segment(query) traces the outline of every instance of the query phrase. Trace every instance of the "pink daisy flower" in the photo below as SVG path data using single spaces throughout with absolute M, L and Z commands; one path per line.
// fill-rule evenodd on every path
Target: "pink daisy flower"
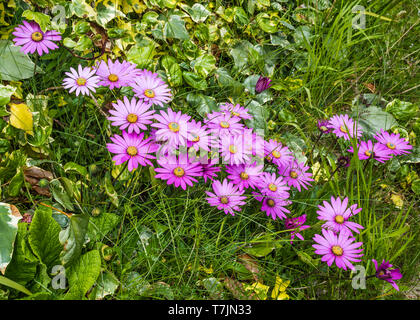
M 176 187 L 182 186 L 180 187 L 184 190 L 186 190 L 187 185 L 193 186 L 193 182 L 198 182 L 194 177 L 198 177 L 202 175 L 201 171 L 202 171 L 200 164 L 197 162 L 191 162 L 187 154 L 179 154 L 179 156 L 177 157 L 173 155 L 161 158 L 161 159 L 156 160 L 161 167 L 154 170 L 159 173 L 155 175 L 155 178 L 159 178 L 163 180 L 167 180 L 168 185 L 172 184 Z
M 311 177 L 313 173 L 306 172 L 309 168 L 309 166 L 305 166 L 303 162 L 299 164 L 295 159 L 288 165 L 290 166 L 284 167 L 279 169 L 279 174 L 283 176 L 288 185 L 297 188 L 300 193 L 302 187 L 307 190 L 307 186 L 311 186 L 310 185 L 309 181 L 315 181 Z
M 133 97 L 130 102 L 126 95 L 123 101 L 119 100 L 115 103 L 112 104 L 115 110 L 111 110 L 108 112 L 114 116 L 106 118 L 111 121 L 113 126 L 119 126 L 119 130 L 123 130 L 127 128 L 128 133 L 135 132 L 140 134 L 140 130 L 147 130 L 146 125 L 151 124 L 154 117 L 155 110 L 149 110 L 150 106 L 137 99 Z
M 294 159 L 291 152 L 289 151 L 288 147 L 284 146 L 283 148 L 282 144 L 274 140 L 271 139 L 267 142 L 266 140 L 264 146 L 265 156 L 269 158 L 272 162 L 278 166 L 279 168 L 288 167 L 290 163 Z
M 275 173 L 263 172 L 260 178 L 258 187 L 262 194 L 268 197 L 273 197 L 281 199 L 286 199 L 290 197 L 289 193 L 290 187 L 287 186 L 285 181 L 284 181 L 283 177 L 277 177 Z
M 335 115 L 329 120 L 328 124 L 328 128 L 331 128 L 333 133 L 339 138 L 342 137 L 346 140 L 349 140 L 355 136 L 358 138 L 362 135 L 362 131 L 354 121 L 346 114 L 342 115 Z
M 379 162 L 383 163 L 388 160 L 391 159 L 392 151 L 386 146 L 379 142 L 374 144 L 371 140 L 367 140 L 369 141 L 361 141 L 359 145 L 358 146 L 358 156 L 360 160 L 366 160 L 370 158 L 377 160 Z M 354 152 L 352 145 L 348 151 L 351 153 L 355 153 Z
M 240 134 L 242 129 L 244 126 L 241 122 L 241 118 L 232 115 L 228 113 L 214 112 L 207 115 L 206 123 L 209 129 L 213 131 L 215 136 L 221 137 L 225 135 L 236 135 Z
M 53 50 L 59 48 L 53 41 L 60 41 L 62 38 L 59 32 L 54 30 L 50 31 L 43 32 L 40 27 L 36 22 L 32 21 L 31 22 L 23 21 L 23 25 L 19 25 L 12 34 L 16 37 L 13 40 L 16 46 L 22 46 L 21 51 L 27 54 L 37 52 L 40 56 L 45 53 L 49 53 L 49 49 Z
M 130 85 L 132 81 L 133 75 L 133 66 L 128 65 L 126 61 L 122 63 L 117 60 L 113 62 L 108 58 L 108 63 L 101 61 L 97 64 L 96 69 L 96 73 L 100 79 L 99 85 L 107 86 L 111 89 L 118 88 Z
M 135 84 L 132 86 L 136 96 L 142 99 L 147 103 L 152 104 L 156 104 L 163 107 L 163 103 L 167 103 L 171 101 L 172 97 L 171 91 L 166 83 L 159 77 L 157 73 L 154 73 L 145 69 L 139 76 L 135 78 Z
M 375 139 L 380 143 L 386 146 L 392 154 L 397 155 L 408 154 L 412 148 L 412 147 L 408 142 L 408 141 L 402 138 L 400 138 L 400 134 L 388 133 L 388 132 L 381 129 L 381 131 L 376 133 Z
M 390 261 L 385 261 L 384 259 L 379 267 L 378 268 L 378 264 L 375 259 L 371 259 L 374 263 L 376 271 L 375 276 L 379 279 L 384 280 L 388 282 L 398 291 L 399 291 L 399 287 L 398 286 L 395 282 L 394 280 L 398 280 L 402 278 L 402 275 L 399 269 L 389 269 L 393 267 L 394 266 L 388 262 Z
M 347 232 L 341 232 L 337 235 L 331 230 L 322 229 L 323 236 L 316 234 L 313 239 L 317 244 L 313 245 L 316 254 L 322 255 L 321 261 L 327 262 L 327 266 L 331 266 L 334 261 L 338 268 L 341 268 L 347 271 L 347 267 L 354 271 L 354 267 L 350 261 L 359 262 L 362 260 L 356 259 L 364 255 L 360 253 L 364 250 L 362 249 L 357 249 L 364 243 L 360 242 L 354 242 L 355 239 Z
M 266 212 L 267 216 L 271 216 L 274 221 L 277 217 L 278 218 L 282 220 L 286 218 L 285 212 L 286 213 L 290 213 L 290 211 L 284 207 L 292 203 L 291 202 L 291 201 L 284 200 L 276 198 L 263 197 L 263 203 L 261 209 L 261 210 Z
M 241 211 L 240 206 L 245 204 L 246 196 L 242 196 L 244 191 L 240 191 L 237 186 L 234 185 L 225 178 L 222 183 L 217 180 L 212 183 L 213 192 L 206 191 L 206 194 L 210 197 L 206 198 L 210 206 L 216 206 L 220 210 L 224 210 L 225 214 L 229 213 L 233 216 L 235 215 L 235 211 Z
M 213 144 L 213 137 L 207 129 L 207 127 L 201 125 L 201 122 L 196 122 L 195 120 L 191 120 L 188 124 L 187 133 L 187 147 L 193 147 L 197 152 L 201 149 L 208 152 Z
M 230 103 L 226 103 L 220 106 L 220 110 L 223 112 L 228 112 L 233 116 L 238 117 L 244 120 L 253 118 L 253 116 L 248 113 L 248 109 L 240 106 L 240 104 L 238 104 L 234 105 Z
M 151 155 L 151 154 L 156 152 L 158 148 L 157 144 L 152 143 L 150 138 L 143 140 L 144 132 L 139 135 L 132 133 L 128 133 L 125 131 L 122 132 L 122 137 L 118 135 L 114 135 L 111 139 L 114 143 L 107 143 L 107 149 L 112 153 L 116 154 L 112 159 L 115 163 L 115 165 L 119 165 L 127 161 L 128 161 L 128 169 L 130 172 L 137 168 L 139 163 L 142 166 L 146 166 L 148 165 L 153 166 L 149 159 L 155 159 L 155 156 Z
M 220 152 L 224 163 L 233 164 L 239 165 L 250 161 L 251 151 L 245 146 L 245 142 L 242 135 L 238 135 L 234 136 L 227 135 L 220 137 Z
M 302 235 L 299 232 L 311 227 L 308 225 L 303 225 L 306 221 L 306 214 L 303 215 L 298 217 L 292 218 L 286 218 L 285 223 L 285 229 L 289 230 L 290 229 L 297 229 L 298 227 L 298 230 L 292 230 L 291 233 L 291 239 L 290 243 L 292 244 L 295 237 L 295 236 L 299 238 L 299 239 L 303 241 L 304 239 Z
M 155 135 L 157 141 L 167 142 L 166 149 L 177 148 L 180 146 L 185 146 L 188 138 L 188 121 L 190 120 L 190 116 L 183 114 L 179 111 L 176 113 L 169 107 L 166 112 L 161 109 L 160 114 L 156 114 L 155 119 L 159 122 L 151 124 L 151 126 L 157 128 Z
M 253 164 L 249 164 L 231 165 L 226 166 L 226 171 L 229 175 L 226 177 L 230 180 L 238 187 L 240 191 L 244 190 L 246 188 L 251 188 L 255 189 L 259 182 L 259 177 L 261 174 L 263 169 L 263 165 L 257 165 L 255 161 Z
M 317 212 L 318 216 L 317 218 L 326 222 L 322 227 L 326 228 L 335 232 L 338 233 L 344 230 L 349 232 L 353 231 L 357 233 L 361 232 L 357 229 L 364 229 L 364 227 L 354 222 L 348 221 L 350 217 L 355 215 L 361 211 L 362 211 L 362 208 L 357 208 L 357 205 L 354 205 L 347 208 L 348 202 L 348 197 L 344 198 L 343 202 L 338 196 L 335 200 L 332 196 L 331 199 L 331 203 L 326 202 L 328 201 L 323 201 L 323 206 L 319 205 L 318 207 L 319 209 Z
M 71 67 L 70 68 L 70 72 L 64 72 L 69 78 L 64 78 L 63 83 L 64 88 L 69 89 L 69 94 L 76 90 L 76 97 L 81 93 L 83 95 L 90 95 L 91 91 L 96 92 L 95 88 L 99 87 L 98 86 L 99 77 L 95 75 L 95 70 L 89 67 L 83 68 L 79 63 L 78 67 L 78 71 Z
M 216 158 L 211 158 L 210 160 L 207 156 L 203 156 L 205 157 L 200 158 L 199 161 L 202 167 L 202 175 L 204 179 L 205 183 L 206 183 L 208 179 L 213 181 L 217 176 L 217 172 L 221 172 L 221 168 L 217 165 L 220 159 Z
M 264 150 L 265 140 L 257 133 L 253 131 L 255 130 L 248 128 L 247 128 L 243 130 L 244 134 L 244 139 L 246 143 L 247 141 L 247 147 L 250 148 L 251 152 L 252 155 L 258 157 L 259 159 L 263 159 L 265 154 Z

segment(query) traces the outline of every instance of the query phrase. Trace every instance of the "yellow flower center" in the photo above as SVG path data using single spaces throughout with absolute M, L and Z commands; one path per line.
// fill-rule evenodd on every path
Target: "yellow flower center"
M 323 131 L 324 132 L 328 130 L 329 129 L 325 126 L 321 126 L 320 128 L 322 132 Z
M 230 124 L 229 123 L 225 121 L 221 121 L 220 124 L 221 127 L 224 128 L 229 128 L 230 126 Z
M 366 156 L 370 157 L 372 155 L 372 151 L 368 150 L 366 150 L 365 153 Z
M 231 114 L 234 116 L 240 116 L 240 114 L 236 112 L 232 111 Z
M 333 254 L 337 256 L 342 256 L 343 254 L 343 250 L 340 246 L 336 245 L 337 246 L 333 246 L 332 249 Z
M 247 180 L 249 177 L 249 175 L 245 172 L 241 172 L 240 174 L 240 178 L 243 180 Z
M 379 273 L 380 276 L 382 276 L 386 273 L 382 270 L 380 270 Z
M 144 91 L 144 95 L 149 98 L 154 98 L 155 96 L 155 92 L 151 89 L 147 89 Z
M 342 215 L 338 215 L 336 216 L 335 217 L 335 223 L 336 221 L 339 225 L 340 224 L 344 223 L 344 219 Z
M 225 197 L 221 197 L 220 200 L 220 201 L 222 204 L 226 204 L 230 201 L 229 200 L 228 198 L 224 196 Z
M 230 145 L 229 148 L 229 152 L 233 154 L 237 152 L 237 149 L 235 145 Z
M 168 124 L 168 128 L 173 132 L 178 132 L 180 128 L 179 129 L 179 124 L 175 122 L 171 122 Z
M 76 81 L 77 85 L 81 86 L 85 85 L 87 81 L 86 80 L 85 78 L 79 77 Z
M 31 36 L 32 40 L 36 42 L 38 42 L 42 40 L 43 40 L 43 34 L 39 32 L 33 32 Z
M 193 138 L 191 141 L 193 142 L 197 142 L 200 141 L 200 137 L 197 135 L 193 133 L 191 134 Z
M 340 131 L 344 133 L 348 133 L 348 131 L 345 126 L 340 126 Z
M 290 172 L 290 177 L 294 179 L 296 179 L 298 176 L 297 172 L 293 171 Z
M 127 121 L 131 123 L 136 123 L 138 119 L 138 116 L 136 114 L 130 113 L 132 114 L 129 114 L 126 118 Z
M 112 82 L 114 82 L 118 81 L 119 78 L 118 77 L 116 74 L 111 74 L 108 76 L 108 80 Z
M 275 201 L 272 199 L 268 199 L 267 201 L 267 205 L 270 207 L 274 207 L 275 205 Z
M 126 151 L 128 155 L 133 156 L 137 155 L 138 151 L 136 147 L 132 146 L 129 146 Z
M 273 156 L 277 159 L 279 159 L 281 157 L 281 153 L 276 150 L 275 149 L 272 153 Z
M 395 149 L 396 148 L 395 144 L 389 142 L 389 143 L 386 144 L 389 149 Z
M 268 187 L 269 189 L 270 190 L 274 192 L 277 191 L 277 186 L 275 184 L 271 183 L 270 183 Z
M 180 167 L 178 167 L 174 169 L 173 172 L 175 175 L 175 176 L 179 177 L 183 177 L 185 173 L 184 169 Z

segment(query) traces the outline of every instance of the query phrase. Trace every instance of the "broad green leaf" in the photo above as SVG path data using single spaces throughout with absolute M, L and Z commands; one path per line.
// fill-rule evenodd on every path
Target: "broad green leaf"
M 32 113 L 26 104 L 20 103 L 22 104 L 10 104 L 10 111 L 11 115 L 9 121 L 10 125 L 23 130 L 29 134 L 33 134 L 33 115 Z
M 72 0 L 70 5 L 69 6 L 70 11 L 71 15 L 75 15 L 80 18 L 87 18 L 91 20 L 95 19 L 97 15 L 96 11 L 84 0 Z
M 13 45 L 12 41 L 6 40 L 0 40 L 0 79 L 10 81 L 17 81 L 23 79 L 27 79 L 33 77 L 35 69 L 35 64 L 31 60 L 28 55 L 22 52 L 21 47 Z M 40 73 L 44 71 L 38 67 L 36 67 L 36 72 Z
M 80 165 L 73 162 L 69 162 L 65 164 L 63 168 L 65 172 L 75 172 L 88 179 L 88 173 L 86 168 Z
M 8 286 L 9 287 L 22 292 L 28 295 L 29 295 L 33 294 L 23 286 L 5 277 L 0 275 L 0 285 Z
M 154 60 L 154 56 L 157 54 L 155 50 L 157 45 L 154 41 L 144 39 L 138 43 L 130 48 L 130 49 L 127 53 L 127 60 L 134 63 L 138 65 L 138 68 L 144 68 L 149 67 L 153 64 Z
M 175 58 L 168 55 L 164 55 L 161 60 L 161 63 L 167 75 L 167 79 L 170 85 L 174 87 L 182 85 L 183 80 L 182 79 L 182 71 L 176 59 Z
M 119 280 L 117 279 L 115 275 L 110 272 L 103 272 L 98 278 L 96 285 L 93 289 L 89 296 L 90 299 L 101 300 L 106 296 L 114 294 L 115 292 L 118 288 L 120 284 Z
M 210 14 L 210 10 L 209 12 L 202 4 L 196 3 L 190 8 L 187 8 L 186 10 L 189 14 L 192 20 L 197 23 L 201 23 L 205 21 Z
M 109 197 L 112 203 L 115 207 L 118 207 L 119 206 L 119 202 L 118 195 L 113 186 L 109 172 L 108 171 L 105 175 L 104 181 L 104 185 L 106 193 Z
M 17 233 L 18 227 L 18 222 L 22 217 L 18 210 L 15 206 L 0 202 L 0 261 L 0 271 L 3 275 L 6 268 L 12 259 L 13 250 Z
M 87 292 L 95 283 L 100 273 L 101 267 L 101 260 L 100 255 L 98 250 L 93 250 L 88 252 L 83 255 L 71 266 L 66 274 L 68 277 L 68 281 L 70 289 L 63 299 L 70 300 L 77 300 L 84 299 Z
M 209 54 L 204 54 L 206 55 L 201 55 L 196 59 L 191 62 L 191 66 L 193 67 L 194 71 L 200 75 L 204 78 L 208 78 L 207 77 L 212 71 L 216 69 L 216 60 L 214 56 Z
M 96 1 L 95 9 L 97 13 L 96 20 L 98 24 L 105 28 L 108 22 L 112 20 L 117 17 L 125 17 L 124 13 L 117 9 L 117 3 L 115 3 L 115 0 L 114 1 L 110 0 L 98 0 L 100 1 Z
M 266 234 L 263 234 L 256 236 L 248 246 L 243 248 L 243 252 L 244 251 L 248 254 L 257 257 L 263 257 L 267 255 L 273 251 L 276 247 L 275 243 L 273 240 L 271 235 Z
M 8 188 L 8 192 L 9 196 L 13 197 L 17 197 L 19 194 L 24 182 L 24 176 L 21 170 L 19 170 L 15 176 L 11 179 Z
M 235 66 L 237 68 L 240 70 L 244 69 L 244 67 L 248 64 L 249 50 L 253 48 L 252 44 L 249 42 L 245 40 L 241 40 L 235 47 L 230 50 L 230 53 L 234 60 Z
M 105 212 L 96 217 L 90 218 L 90 222 L 88 228 L 88 234 L 89 238 L 93 241 L 100 241 L 104 239 L 109 232 L 110 232 L 117 226 L 121 219 L 117 214 Z
M 45 32 L 50 24 L 50 16 L 47 15 L 39 12 L 34 12 L 30 10 L 26 10 L 22 13 L 22 17 L 27 19 L 35 21 L 40 27 L 43 32 Z
M 223 68 L 218 68 L 215 73 L 215 76 L 221 86 L 227 89 L 230 89 L 232 95 L 237 96 L 243 94 L 244 86 L 238 81 L 231 77 L 230 73 L 224 68 L 222 67 Z
M 413 118 L 418 114 L 420 113 L 419 110 L 419 105 L 418 105 L 408 102 L 401 101 L 397 99 L 392 100 L 394 101 L 389 102 L 386 106 L 386 111 L 390 113 L 398 120 L 405 122 Z
M 246 13 L 242 7 L 234 7 L 234 20 L 237 25 L 241 26 L 245 26 L 249 23 L 249 19 Z
M 71 265 L 74 261 L 78 259 L 81 253 L 88 227 L 89 220 L 89 216 L 83 214 L 71 215 L 68 227 L 60 232 L 59 237 L 60 243 L 64 246 L 63 250 L 60 254 L 60 258 L 63 265 Z
M 74 211 L 73 200 L 73 194 L 69 194 L 62 184 L 58 179 L 54 179 L 49 182 L 50 187 L 50 190 L 55 200 L 66 209 L 72 211 Z
M 393 116 L 389 113 L 375 106 L 371 106 L 367 108 L 359 109 L 359 124 L 365 133 L 374 134 L 382 129 L 387 130 L 398 124 Z M 355 119 L 357 116 L 355 113 Z
M 204 118 L 207 114 L 212 112 L 218 110 L 218 108 L 215 100 L 211 97 L 203 95 L 203 94 L 191 92 L 187 94 L 186 99 L 189 105 L 193 108 Z
M 256 16 L 256 20 L 258 24 L 259 27 L 264 31 L 268 33 L 274 33 L 278 31 L 277 24 L 278 26 L 279 20 L 278 16 L 272 15 L 271 13 L 271 15 L 265 12 L 261 12 Z
M 171 15 L 167 20 L 164 27 L 164 31 L 163 32 L 166 38 L 174 38 L 183 40 L 187 40 L 191 39 L 185 27 L 185 22 L 180 16 L 176 15 Z
M 9 85 L 6 85 L 0 84 L 0 106 L 3 106 L 9 103 L 11 96 L 15 93 L 16 89 L 16 88 Z
M 192 87 L 199 90 L 206 90 L 207 88 L 207 83 L 205 79 L 201 78 L 198 74 L 191 72 L 184 71 L 183 73 L 183 77 L 186 82 Z
M 52 209 L 44 206 L 39 206 L 36 210 L 29 229 L 29 236 L 28 240 L 33 252 L 39 259 L 42 262 L 48 267 L 50 267 L 59 262 L 59 255 L 62 249 L 59 239 L 59 235 L 61 228 L 52 216 Z

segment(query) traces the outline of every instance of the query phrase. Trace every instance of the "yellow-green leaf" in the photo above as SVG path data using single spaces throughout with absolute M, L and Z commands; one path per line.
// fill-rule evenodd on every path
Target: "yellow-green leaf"
M 21 129 L 25 131 L 29 134 L 33 135 L 33 117 L 32 113 L 28 107 L 27 105 L 22 103 L 23 104 L 10 104 L 10 110 L 11 114 L 9 122 L 10 124 L 11 125 L 19 129 Z

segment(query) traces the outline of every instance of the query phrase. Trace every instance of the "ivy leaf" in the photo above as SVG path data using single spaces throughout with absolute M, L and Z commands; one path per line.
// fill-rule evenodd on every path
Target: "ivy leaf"
M 98 24 L 105 28 L 107 23 L 117 17 L 121 17 L 125 18 L 125 15 L 121 11 L 117 9 L 117 6 L 115 2 L 110 0 L 101 0 L 96 2 L 95 9 L 97 13 L 96 20 Z
M 191 92 L 187 94 L 186 99 L 189 105 L 195 109 L 202 117 L 204 117 L 209 113 L 218 109 L 216 102 L 212 97 L 207 96 L 203 95 L 203 94 Z
M 188 40 L 191 38 L 190 37 L 185 27 L 185 21 L 181 19 L 181 17 L 177 15 L 171 15 L 165 24 L 163 32 L 166 38 L 174 38 L 184 40 Z
M 415 117 L 416 115 L 419 111 L 419 106 L 410 102 L 405 102 L 398 99 L 394 99 L 393 101 L 389 102 L 386 106 L 386 111 L 391 113 L 397 119 L 401 121 L 405 122 Z
M 182 85 L 183 80 L 182 79 L 182 71 L 176 59 L 175 58 L 168 55 L 164 55 L 161 60 L 161 63 L 167 75 L 167 79 L 170 85 L 173 87 Z
M 12 41 L 6 40 L 0 40 L 0 76 L 1 80 L 16 81 L 33 77 L 35 64 L 31 60 L 28 55 L 22 52 L 21 47 L 13 45 Z M 40 73 L 43 72 L 41 68 L 36 67 L 36 72 Z
M 100 255 L 98 250 L 93 250 L 86 253 L 80 257 L 77 262 L 70 267 L 67 273 L 69 285 L 70 289 L 63 299 L 70 300 L 76 300 L 83 299 L 88 291 L 95 283 L 100 273 L 101 265 L 101 260 Z
M 16 88 L 9 85 L 6 85 L 0 84 L 0 106 L 3 106 L 9 103 L 11 96 L 15 93 L 16 89 Z
M 209 54 L 203 54 L 205 55 L 201 55 L 196 59 L 191 62 L 191 67 L 193 67 L 194 71 L 200 75 L 204 78 L 207 78 L 210 72 L 216 69 L 216 60 L 214 56 Z
M 60 243 L 64 246 L 63 250 L 60 254 L 60 258 L 63 265 L 69 265 L 73 263 L 80 256 L 85 239 L 86 233 L 88 228 L 89 218 L 86 214 L 79 214 L 77 215 L 72 215 L 70 219 L 68 227 L 60 232 L 59 237 Z
M 23 104 L 10 104 L 10 111 L 11 115 L 9 121 L 10 125 L 23 130 L 29 134 L 33 135 L 33 115 L 32 113 L 26 104 L 22 103 Z
M 196 3 L 190 8 L 187 8 L 186 10 L 189 14 L 192 20 L 196 23 L 200 23 L 205 22 L 205 21 L 210 14 L 210 10 L 209 12 L 202 4 Z
M 52 216 L 52 209 L 44 206 L 39 206 L 36 210 L 29 229 L 29 236 L 28 240 L 33 252 L 37 258 L 49 268 L 58 262 L 61 249 L 62 251 L 62 246 L 59 240 L 59 235 L 61 228 Z
M 154 57 L 156 54 L 156 43 L 150 40 L 144 39 L 138 43 L 130 48 L 130 49 L 127 53 L 127 60 L 137 64 L 139 68 L 144 68 L 150 66 L 154 61 Z
M 192 87 L 199 90 L 206 90 L 207 88 L 207 83 L 205 79 L 201 78 L 198 74 L 191 72 L 184 71 L 183 73 L 183 77 L 186 82 Z
M 256 20 L 258 24 L 259 27 L 264 31 L 268 33 L 274 33 L 278 31 L 277 24 L 278 26 L 279 18 L 274 15 L 269 15 L 269 14 L 265 12 L 261 12 L 256 16 Z
M 26 10 L 22 13 L 22 17 L 25 18 L 29 19 L 27 20 L 32 20 L 36 22 L 40 27 L 43 32 L 45 32 L 50 24 L 50 16 L 47 15 L 39 12 L 34 12 L 30 10 Z
M 80 18 L 89 18 L 89 20 L 92 20 L 96 18 L 97 14 L 95 10 L 88 4 L 87 4 L 85 0 L 72 0 L 70 5 L 69 6 L 69 10 L 70 8 L 71 15 L 75 15 Z
M 0 203 L 0 232 L 1 236 L 0 241 L 0 271 L 3 275 L 6 268 L 10 262 L 12 258 L 13 250 L 16 236 L 18 228 L 18 222 L 22 217 L 19 211 L 15 206 L 4 203 Z

